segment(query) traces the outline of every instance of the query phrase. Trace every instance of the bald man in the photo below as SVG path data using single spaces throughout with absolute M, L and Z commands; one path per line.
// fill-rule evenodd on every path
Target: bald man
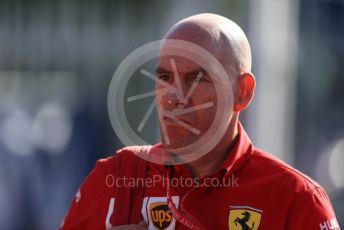
M 340 229 L 328 197 L 321 186 L 305 175 L 261 149 L 254 147 L 239 121 L 239 113 L 248 106 L 254 95 L 255 79 L 251 71 L 251 53 L 249 43 L 243 31 L 233 22 L 226 18 L 212 14 L 200 14 L 184 19 L 176 24 L 168 31 L 161 44 L 156 71 L 156 101 L 160 124 L 162 143 L 152 146 L 132 146 L 119 150 L 114 156 L 98 161 L 94 169 L 81 186 L 60 229 L 229 229 L 233 230 L 280 229 Z M 163 159 L 159 162 L 146 161 L 155 157 Z M 190 47 L 196 47 L 194 54 L 190 56 Z M 180 50 L 174 51 L 177 43 Z M 223 112 L 219 118 L 218 111 Z M 142 159 L 144 153 L 146 158 Z

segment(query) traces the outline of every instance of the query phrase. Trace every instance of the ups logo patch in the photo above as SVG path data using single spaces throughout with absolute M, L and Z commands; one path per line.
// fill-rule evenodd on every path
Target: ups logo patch
M 228 222 L 229 230 L 257 230 L 260 224 L 261 219 L 262 215 L 262 211 L 251 207 L 245 206 L 231 206 L 231 209 L 229 213 L 229 217 Z
M 144 218 L 144 221 L 148 223 L 148 229 L 151 230 L 173 230 L 175 229 L 176 221 L 169 209 L 167 203 L 167 198 L 165 197 L 155 197 L 149 196 L 151 197 L 144 197 L 141 209 L 141 213 L 143 218 Z M 179 196 L 172 196 L 172 199 L 178 209 L 179 203 Z
M 171 225 L 172 221 L 172 215 L 167 204 L 167 202 L 154 202 L 149 205 L 149 213 L 153 224 L 156 229 L 162 230 L 166 229 Z

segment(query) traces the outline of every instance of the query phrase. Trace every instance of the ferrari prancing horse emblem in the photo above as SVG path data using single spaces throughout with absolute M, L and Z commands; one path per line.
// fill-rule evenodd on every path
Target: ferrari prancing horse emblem
M 231 206 L 230 209 L 228 222 L 229 230 L 257 230 L 259 226 L 262 214 L 262 211 L 248 206 Z

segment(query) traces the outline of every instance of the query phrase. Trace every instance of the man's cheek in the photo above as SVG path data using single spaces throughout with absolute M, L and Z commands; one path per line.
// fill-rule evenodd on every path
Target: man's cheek
M 207 131 L 208 131 L 212 124 L 215 116 L 215 112 L 213 110 L 207 109 L 203 109 L 203 112 L 199 114 L 198 119 L 196 120 L 198 120 L 197 124 L 198 124 L 200 130 L 202 130 L 202 134 L 203 133 Z
M 165 107 L 162 105 L 166 105 L 167 101 L 166 102 L 165 96 L 157 93 L 155 98 L 156 100 L 156 102 L 157 108 L 161 108 Z

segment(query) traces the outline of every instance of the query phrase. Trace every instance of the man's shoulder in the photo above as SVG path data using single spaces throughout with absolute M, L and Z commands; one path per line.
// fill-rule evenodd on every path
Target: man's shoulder
M 277 182 L 282 186 L 287 187 L 292 187 L 295 192 L 315 192 L 322 189 L 321 185 L 305 174 L 301 172 L 292 166 L 283 161 L 262 149 L 255 148 L 250 161 L 251 169 L 257 172 L 263 176 L 265 175 L 269 180 Z
M 112 155 L 108 157 L 100 159 L 96 162 L 96 165 L 94 169 L 96 171 L 107 172 L 111 171 L 111 172 L 115 170 L 116 166 L 121 165 L 126 165 L 126 167 L 130 167 L 135 163 L 139 162 L 144 161 L 142 154 L 148 154 L 150 147 L 151 146 L 128 146 L 122 148 L 118 150 Z
M 322 186 L 308 176 L 274 156 L 261 149 L 256 149 L 253 153 L 249 163 L 250 165 L 249 170 L 253 173 L 256 178 L 258 177 L 260 181 L 263 181 L 263 187 L 268 189 L 269 193 L 269 199 L 272 200 L 274 196 L 278 201 L 280 205 L 285 203 L 288 208 L 287 214 L 289 217 L 286 224 L 287 229 L 302 229 L 303 226 L 313 226 L 312 229 L 318 228 L 320 224 L 321 229 L 329 223 L 333 226 L 338 226 L 338 224 L 329 198 Z M 307 217 L 309 218 L 300 218 L 300 216 Z M 335 227 L 332 229 L 340 229 Z

